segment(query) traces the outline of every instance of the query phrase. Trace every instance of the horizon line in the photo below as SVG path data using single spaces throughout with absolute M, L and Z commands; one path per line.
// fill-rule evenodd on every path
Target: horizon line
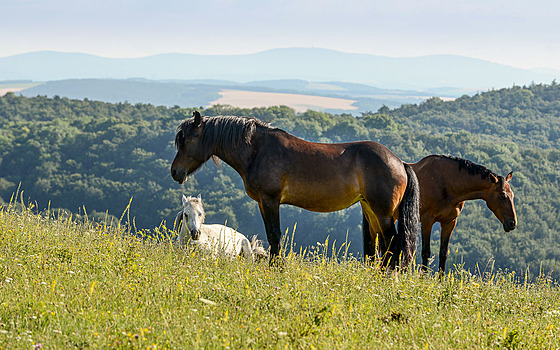
M 528 71 L 542 69 L 550 70 L 560 72 L 560 69 L 543 66 L 535 66 L 531 68 L 526 68 L 498 62 L 493 60 L 477 57 L 446 53 L 436 53 L 413 56 L 399 56 L 377 55 L 369 53 L 354 52 L 344 51 L 336 49 L 312 46 L 291 46 L 287 47 L 279 47 L 261 50 L 248 53 L 220 54 L 205 54 L 181 52 L 166 52 L 134 56 L 106 56 L 98 54 L 79 51 L 45 50 L 27 51 L 0 57 L 0 59 L 13 58 L 18 56 L 22 56 L 41 53 L 45 53 L 66 54 L 91 56 L 104 59 L 116 60 L 139 59 L 143 59 L 153 57 L 171 55 L 200 56 L 206 57 L 227 56 L 245 56 L 256 55 L 271 51 L 282 50 L 311 50 L 337 52 L 338 53 L 352 55 L 369 56 L 381 58 L 400 59 L 414 59 L 430 57 L 450 57 L 463 58 L 490 63 Z

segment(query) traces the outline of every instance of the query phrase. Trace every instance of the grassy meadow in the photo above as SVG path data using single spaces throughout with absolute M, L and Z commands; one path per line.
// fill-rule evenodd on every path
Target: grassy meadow
M 37 212 L 27 206 L 13 202 L 0 207 L 0 349 L 62 349 L 66 348 L 169 349 L 260 349 L 264 348 L 343 349 L 441 349 L 456 348 L 560 349 L 560 292 L 557 283 L 542 275 L 532 279 L 489 268 L 474 275 L 455 266 L 441 279 L 435 274 L 421 274 L 417 265 L 406 272 L 384 272 L 376 266 L 367 266 L 344 254 L 345 244 L 325 243 L 305 252 L 285 241 L 285 263 L 282 269 L 269 267 L 267 262 L 215 259 L 200 252 L 175 249 L 164 227 L 134 235 L 123 225 L 110 225 L 106 222 L 90 222 L 70 217 Z M 334 249 L 342 258 L 329 258 Z

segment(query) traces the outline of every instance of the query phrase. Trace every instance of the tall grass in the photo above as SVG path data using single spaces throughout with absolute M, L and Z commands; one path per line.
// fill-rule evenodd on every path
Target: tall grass
M 386 272 L 376 266 L 366 266 L 345 254 L 345 245 L 337 246 L 327 241 L 308 251 L 297 250 L 289 238 L 284 243 L 285 258 L 283 268 L 269 268 L 266 262 L 254 263 L 243 260 L 216 259 L 199 252 L 174 248 L 166 228 L 162 227 L 137 235 L 119 223 L 95 222 L 68 217 L 53 217 L 52 213 L 36 213 L 30 207 L 13 202 L 0 208 L 0 347 L 13 349 L 114 348 L 134 349 L 179 348 L 193 349 L 206 348 L 259 349 L 263 348 L 348 349 L 381 348 L 421 349 L 475 348 L 560 348 L 560 292 L 556 283 L 545 277 L 531 283 L 512 274 L 497 271 L 474 276 L 458 267 L 441 279 L 431 274 L 421 274 L 415 266 L 407 272 Z

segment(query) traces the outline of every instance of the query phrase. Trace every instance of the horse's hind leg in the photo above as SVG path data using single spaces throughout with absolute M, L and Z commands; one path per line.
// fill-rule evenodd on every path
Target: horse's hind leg
M 363 229 L 364 253 L 366 261 L 381 257 L 383 266 L 387 266 L 389 263 L 393 268 L 396 262 L 395 257 L 398 257 L 400 254 L 393 241 L 394 238 L 397 233 L 395 226 L 395 220 L 391 217 L 378 218 L 369 208 L 362 204 L 362 208 L 364 212 L 364 225 Z
M 371 209 L 371 206 L 367 202 L 363 201 L 361 203 L 363 218 L 362 226 L 363 240 L 363 246 L 364 262 L 375 261 L 379 254 L 378 248 L 380 248 L 375 245 L 378 244 L 378 235 L 380 231 L 379 223 L 376 216 Z
M 400 255 L 400 247 L 397 247 L 393 241 L 397 233 L 395 226 L 395 221 L 392 216 L 387 215 L 383 216 L 374 213 L 371 206 L 366 202 L 361 202 L 364 216 L 369 224 L 369 229 L 368 231 L 370 239 L 366 238 L 366 229 L 363 227 L 364 254 L 371 253 L 369 256 L 381 256 L 383 266 L 387 266 L 389 264 L 394 267 Z M 378 247 L 374 247 L 377 239 Z M 371 252 L 372 246 L 373 248 L 373 252 Z
M 380 226 L 379 243 L 380 247 L 380 251 L 382 255 L 383 259 L 382 263 L 383 267 L 388 265 L 393 268 L 399 264 L 401 259 L 402 247 L 398 243 L 396 239 L 397 231 L 395 225 L 395 220 L 391 217 L 387 217 L 379 220 Z

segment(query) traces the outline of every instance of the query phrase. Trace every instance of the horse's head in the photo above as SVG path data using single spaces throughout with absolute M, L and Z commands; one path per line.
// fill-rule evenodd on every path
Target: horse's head
M 175 141 L 175 145 L 177 149 L 177 153 L 171 167 L 171 177 L 180 184 L 187 180 L 187 176 L 197 170 L 202 164 L 208 160 L 210 156 L 203 146 L 202 139 L 202 135 L 204 127 L 203 119 L 199 112 L 195 111 L 192 118 L 182 122 L 177 129 Z
M 486 199 L 487 206 L 502 223 L 505 231 L 508 232 L 516 228 L 517 222 L 516 214 L 514 206 L 514 194 L 509 183 L 512 177 L 512 171 L 506 177 L 490 175 L 490 178 L 493 183 L 490 189 Z
M 185 225 L 187 230 L 190 234 L 193 240 L 198 240 L 200 233 L 201 227 L 204 220 L 205 214 L 202 205 L 201 196 L 199 195 L 196 197 L 185 197 L 183 194 L 182 198 L 183 208 L 183 218 L 182 224 Z

